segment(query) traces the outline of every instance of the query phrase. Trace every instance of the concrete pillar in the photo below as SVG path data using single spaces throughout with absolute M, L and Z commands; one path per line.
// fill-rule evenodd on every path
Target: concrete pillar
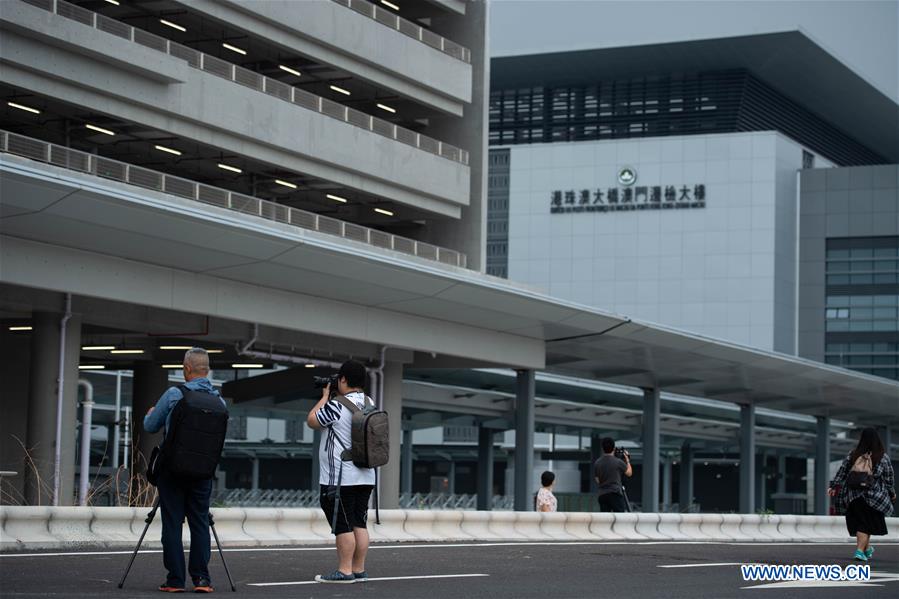
M 757 510 L 762 510 L 766 509 L 767 500 L 767 477 L 766 473 L 767 455 L 765 452 L 761 452 L 758 460 L 756 464 L 756 486 L 755 505 Z
M 878 431 L 884 446 L 886 454 L 890 457 L 890 448 L 893 442 L 892 435 L 892 428 L 889 426 L 887 426 L 882 428 Z
M 0 428 L 0 471 L 16 472 L 16 476 L 3 476 L 2 481 L 2 497 L 6 499 L 5 503 L 25 503 L 25 449 L 27 445 L 30 375 L 30 359 L 32 336 L 32 331 L 14 332 L 8 331 L 8 327 L 2 327 L 0 331 L 0 380 L 2 387 L 0 394 L 0 412 L 3 416 Z
M 533 510 L 530 496 L 534 483 L 531 479 L 533 474 L 535 387 L 535 372 L 531 370 L 522 370 L 517 372 L 517 391 L 515 405 L 515 426 L 514 499 L 514 511 L 529 511 Z
M 477 492 L 477 509 L 483 511 L 492 509 L 493 485 L 494 447 L 493 440 L 495 430 L 481 426 L 478 431 L 478 469 Z
M 413 466 L 413 443 L 412 439 L 413 435 L 413 430 L 402 430 L 402 436 L 401 459 L 401 493 L 412 493 Z
M 258 457 L 255 457 L 251 459 L 252 470 L 251 477 L 251 490 L 259 490 L 259 477 L 260 461 Z
M 672 481 L 672 461 L 670 457 L 666 456 L 663 462 L 662 493 L 662 506 L 670 506 L 672 502 L 672 495 L 671 491 Z
M 693 476 L 694 472 L 693 465 L 693 451 L 689 442 L 684 442 L 681 448 L 681 458 L 679 484 L 679 501 L 681 512 L 685 511 L 693 502 Z
M 755 513 L 755 434 L 755 406 L 751 404 L 741 404 L 740 409 L 740 438 L 739 495 L 739 512 L 746 514 Z
M 381 508 L 390 509 L 399 508 L 399 499 L 401 464 L 402 426 L 402 386 L 403 364 L 396 362 L 386 362 L 383 373 L 384 377 L 383 391 L 384 395 L 382 406 L 389 416 L 390 444 L 389 451 L 390 461 L 379 469 L 379 500 Z
M 829 441 L 830 433 L 830 417 L 820 416 L 817 419 L 817 430 L 814 481 L 814 507 L 816 515 L 828 515 L 828 498 L 826 493 L 829 483 L 830 445 Z
M 454 460 L 449 462 L 449 469 L 447 477 L 448 479 L 448 494 L 455 494 L 456 463 Z
M 779 495 L 786 492 L 786 456 L 781 454 L 782 455 L 778 455 L 778 462 L 777 469 L 778 473 L 776 491 Z
M 656 388 L 651 389 L 644 389 L 644 406 L 642 423 L 643 431 L 642 503 L 644 512 L 659 512 L 659 473 L 660 451 L 660 391 Z
M 592 432 L 590 439 L 590 457 L 591 462 L 589 471 L 590 491 L 592 495 L 598 495 L 598 486 L 595 479 L 593 465 L 602 456 L 601 437 L 598 432 Z
M 32 321 L 31 366 L 29 373 L 29 394 L 27 435 L 28 463 L 22 466 L 25 472 L 25 492 L 27 504 L 51 505 L 53 500 L 55 452 L 60 354 L 60 327 L 63 313 L 33 313 Z M 74 486 L 78 366 L 80 353 L 81 316 L 73 315 L 66 324 L 63 372 L 63 388 L 62 433 L 60 446 L 59 505 L 74 505 Z
M 152 362 L 143 361 L 135 364 L 133 371 L 132 385 L 131 440 L 131 462 L 128 466 L 134 474 L 145 473 L 148 460 L 154 447 L 160 443 L 163 437 L 163 430 L 156 433 L 147 433 L 143 428 L 143 419 L 149 409 L 155 406 L 161 396 L 169 387 L 167 371 Z

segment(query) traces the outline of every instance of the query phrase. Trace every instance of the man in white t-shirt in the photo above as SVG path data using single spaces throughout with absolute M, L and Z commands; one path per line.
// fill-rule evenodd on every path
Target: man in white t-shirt
M 340 460 L 343 450 L 351 447 L 351 411 L 335 399 L 330 399 L 330 385 L 323 389 L 321 398 L 308 414 L 307 423 L 312 429 L 323 429 L 319 449 L 320 471 L 320 504 L 330 524 L 334 516 L 336 486 L 340 484 L 340 498 L 337 502 L 337 517 L 334 531 L 339 562 L 337 570 L 331 574 L 316 575 L 315 581 L 327 583 L 349 583 L 366 581 L 365 560 L 369 544 L 369 535 L 367 529 L 367 513 L 369 501 L 375 482 L 375 470 L 368 468 L 358 468 L 350 461 Z M 365 402 L 363 388 L 366 378 L 366 370 L 363 364 L 351 360 L 342 364 L 338 374 L 338 392 L 362 409 Z

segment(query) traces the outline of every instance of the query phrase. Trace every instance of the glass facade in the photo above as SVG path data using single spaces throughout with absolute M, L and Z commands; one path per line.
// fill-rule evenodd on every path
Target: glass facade
M 825 359 L 828 363 L 876 375 L 899 380 L 899 237 L 833 238 L 827 240 L 826 267 L 826 304 L 824 313 L 826 336 Z
M 492 89 L 489 110 L 489 139 L 491 145 L 504 145 L 551 142 L 777 130 L 840 165 L 887 163 L 884 158 L 744 70 L 729 70 L 649 76 L 626 79 L 574 83 L 568 86 Z
M 488 200 L 487 239 L 486 247 L 487 253 L 486 274 L 508 279 L 508 248 L 509 214 L 510 152 L 507 148 L 489 151 Z

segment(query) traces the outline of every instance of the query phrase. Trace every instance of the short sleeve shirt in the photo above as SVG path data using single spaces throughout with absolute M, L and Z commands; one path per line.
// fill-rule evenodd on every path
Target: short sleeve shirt
M 622 460 L 609 453 L 600 457 L 594 464 L 594 476 L 599 480 L 598 489 L 598 495 L 603 495 L 609 493 L 622 493 L 622 477 L 626 471 L 627 467 L 626 463 Z
M 550 512 L 557 512 L 557 500 L 552 492 L 545 487 L 541 487 L 537 492 L 536 503 L 536 510 L 541 512 L 541 506 L 548 505 Z
M 333 486 L 338 484 L 339 477 L 341 486 L 375 485 L 375 469 L 357 467 L 350 461 L 342 461 L 340 457 L 344 449 L 351 447 L 351 432 L 352 412 L 335 399 L 331 399 L 317 412 L 316 419 L 323 429 L 319 449 L 320 471 L 319 484 Z M 362 392 L 348 393 L 347 398 L 360 408 L 364 406 L 365 396 Z

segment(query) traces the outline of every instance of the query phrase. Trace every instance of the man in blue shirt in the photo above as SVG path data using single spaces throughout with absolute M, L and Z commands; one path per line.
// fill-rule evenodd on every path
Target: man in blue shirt
M 163 469 L 157 482 L 162 512 L 162 539 L 164 565 L 168 572 L 166 581 L 158 590 L 166 592 L 185 592 L 185 564 L 182 539 L 182 526 L 186 515 L 190 531 L 189 573 L 194 584 L 194 592 L 213 592 L 208 569 L 210 556 L 209 507 L 213 480 L 186 480 L 173 477 Z M 209 380 L 209 356 L 203 348 L 192 348 L 186 352 L 183 364 L 183 374 L 188 390 L 216 395 L 225 403 Z M 143 421 L 144 431 L 154 434 L 163 428 L 168 432 L 173 408 L 184 396 L 179 387 L 170 387 L 160 398 L 155 406 L 150 408 Z

